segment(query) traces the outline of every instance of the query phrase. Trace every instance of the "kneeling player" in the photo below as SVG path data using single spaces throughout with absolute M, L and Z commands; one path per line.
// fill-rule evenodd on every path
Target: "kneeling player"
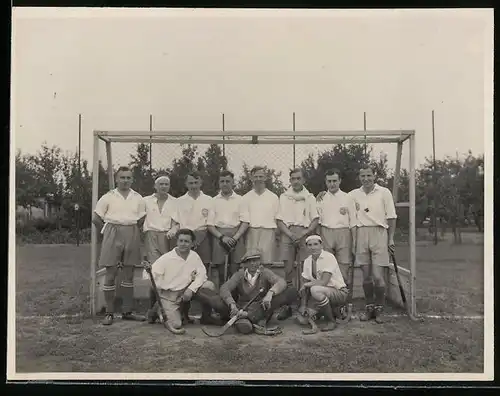
M 326 319 L 326 323 L 321 329 L 321 331 L 330 331 L 335 329 L 336 325 L 335 323 L 334 310 L 343 305 L 347 301 L 348 291 L 344 279 L 335 256 L 331 253 L 323 249 L 321 237 L 317 235 L 311 235 L 306 240 L 306 245 L 311 254 L 304 262 L 302 277 L 303 284 L 299 292 L 301 299 L 299 314 L 297 318 L 300 324 L 308 324 L 306 315 L 312 318 L 322 315 Z
M 282 330 L 278 327 L 268 327 L 267 325 L 273 314 L 279 307 L 292 305 L 298 298 L 297 290 L 292 286 L 288 286 L 285 280 L 277 275 L 271 270 L 264 267 L 261 263 L 261 253 L 258 251 L 249 251 L 242 259 L 242 268 L 229 279 L 220 289 L 220 296 L 229 307 L 231 316 L 236 315 L 239 310 L 238 306 L 244 305 L 263 289 L 266 294 L 257 298 L 248 308 L 245 314 L 246 318 L 239 319 L 235 324 L 236 328 L 243 333 L 250 333 L 253 329 L 257 334 L 268 335 L 272 335 L 279 334 Z M 238 305 L 233 296 L 233 291 L 237 295 Z
M 211 316 L 212 309 L 223 315 L 227 308 L 220 299 L 215 290 L 215 286 L 207 277 L 206 269 L 198 254 L 191 249 L 195 239 L 193 230 L 183 229 L 178 231 L 177 247 L 160 257 L 151 267 L 167 318 L 167 328 L 175 334 L 184 334 L 183 319 L 187 317 L 191 300 L 196 299 L 202 306 L 201 324 L 223 324 Z

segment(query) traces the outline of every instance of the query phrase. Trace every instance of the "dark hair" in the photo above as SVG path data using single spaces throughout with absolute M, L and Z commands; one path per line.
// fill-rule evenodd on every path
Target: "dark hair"
M 340 170 L 339 170 L 336 168 L 330 168 L 332 169 L 328 169 L 325 173 L 325 179 L 327 175 L 328 176 L 330 176 L 337 175 L 341 180 L 342 176 Z
M 131 168 L 127 166 L 120 166 L 115 173 L 115 177 L 117 177 L 119 172 L 121 172 L 126 171 L 131 172 Z
M 375 167 L 369 164 L 365 164 L 367 165 L 362 165 L 359 170 L 360 173 L 363 170 L 371 170 L 375 177 L 376 173 L 376 171 Z
M 261 166 L 256 166 L 251 169 L 250 174 L 252 175 L 259 171 L 265 171 L 265 168 Z
M 232 178 L 233 179 L 234 179 L 234 175 L 231 171 L 227 170 L 222 170 L 219 175 L 219 177 L 226 177 L 228 176 Z
M 180 235 L 187 235 L 191 236 L 192 243 L 193 241 L 194 243 L 196 239 L 195 234 L 191 229 L 183 228 L 182 228 L 178 230 L 176 237 L 176 239 L 178 239 Z
M 189 176 L 190 176 L 196 179 L 201 179 L 202 177 L 201 173 L 197 171 L 191 171 L 193 172 L 189 172 L 186 176 L 185 179 L 186 181 Z
M 304 172 L 302 168 L 295 168 L 291 170 L 290 170 L 289 174 L 290 178 L 294 173 L 298 173 L 300 172 L 303 178 L 304 176 L 305 178 Z

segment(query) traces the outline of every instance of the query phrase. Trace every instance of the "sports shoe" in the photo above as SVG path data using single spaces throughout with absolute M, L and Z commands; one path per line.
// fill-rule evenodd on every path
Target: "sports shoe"
M 276 317 L 277 320 L 280 321 L 286 320 L 292 316 L 292 308 L 289 306 L 285 306 L 279 311 Z
M 114 319 L 114 315 L 112 314 L 106 314 L 104 319 L 103 320 L 102 324 L 108 326 L 113 324 Z
M 158 319 L 159 321 L 159 316 L 156 310 L 152 308 L 148 310 L 147 315 L 147 319 L 149 324 L 153 324 L 157 322 Z
M 299 313 L 296 317 L 297 322 L 301 325 L 308 325 L 308 318 L 305 316 Z
M 385 322 L 383 311 L 384 307 L 380 305 L 376 305 L 374 309 L 375 322 L 379 324 L 381 324 Z
M 366 304 L 365 311 L 363 312 L 361 312 L 359 317 L 360 321 L 367 321 L 375 318 L 373 305 L 369 304 L 367 306 Z
M 146 319 L 144 316 L 135 314 L 131 312 L 127 312 L 122 314 L 122 320 L 137 321 L 145 321 Z
M 329 321 L 327 322 L 319 328 L 322 332 L 326 332 L 335 330 L 336 326 L 336 323 L 332 321 Z

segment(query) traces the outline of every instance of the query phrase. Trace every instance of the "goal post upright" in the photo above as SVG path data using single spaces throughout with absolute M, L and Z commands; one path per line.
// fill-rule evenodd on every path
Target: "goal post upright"
M 415 143 L 415 134 L 412 134 L 409 139 L 409 165 L 410 169 L 409 174 L 409 198 L 410 202 L 409 221 L 409 248 L 410 252 L 409 256 L 410 266 L 410 291 L 411 295 L 410 297 L 411 311 L 413 315 L 417 316 L 416 301 L 416 270 L 417 272 L 416 263 L 416 221 L 415 217 L 416 205 L 416 166 Z
M 97 245 L 98 230 L 96 226 L 91 222 L 91 262 L 90 277 L 91 281 L 90 288 L 90 313 L 93 318 L 96 314 L 96 283 L 97 261 L 98 256 Z M 94 132 L 93 153 L 92 185 L 92 202 L 91 215 L 92 215 L 98 201 L 99 171 L 99 144 L 100 138 L 98 134 Z
M 416 315 L 416 247 L 415 210 L 416 206 L 415 185 L 415 130 L 299 130 L 274 130 L 266 131 L 244 130 L 230 131 L 224 130 L 143 130 L 139 131 L 133 130 L 112 131 L 94 130 L 94 149 L 92 187 L 92 212 L 95 207 L 99 198 L 99 140 L 105 142 L 107 169 L 110 189 L 114 187 L 112 145 L 119 143 L 165 143 L 177 145 L 184 144 L 189 144 L 252 145 L 305 145 L 360 144 L 395 143 L 397 148 L 395 169 L 392 192 L 396 206 L 409 206 L 409 267 L 406 271 L 409 289 L 409 297 L 412 313 Z M 91 243 L 91 313 L 94 317 L 97 313 L 97 305 L 98 301 L 97 290 L 98 232 L 97 228 L 92 224 Z M 409 147 L 409 203 L 398 203 L 403 145 L 408 141 Z

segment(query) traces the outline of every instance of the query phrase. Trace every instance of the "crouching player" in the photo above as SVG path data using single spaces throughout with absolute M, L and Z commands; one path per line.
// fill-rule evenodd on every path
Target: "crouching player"
M 320 236 L 316 235 L 311 235 L 306 240 L 306 245 L 311 254 L 304 262 L 302 277 L 302 286 L 299 292 L 301 300 L 297 318 L 300 324 L 304 325 L 308 323 L 306 316 L 314 319 L 320 315 L 324 317 L 326 321 L 325 325 L 321 327 L 321 331 L 330 331 L 335 329 L 336 325 L 333 311 L 346 303 L 348 292 L 344 279 L 335 256 L 331 253 L 323 249 L 322 240 Z
M 242 307 L 263 289 L 262 295 L 257 298 L 246 310 L 245 317 L 238 320 L 235 324 L 236 329 L 242 333 L 249 334 L 253 329 L 257 334 L 266 335 L 275 335 L 281 333 L 282 329 L 277 326 L 273 327 L 268 327 L 267 325 L 273 314 L 277 309 L 283 306 L 289 306 L 299 299 L 297 289 L 292 286 L 288 286 L 285 280 L 277 275 L 271 270 L 264 267 L 261 263 L 261 253 L 258 251 L 249 251 L 242 259 L 242 268 L 236 273 L 224 284 L 220 287 L 220 296 L 230 309 L 230 316 L 236 315 L 241 307 Z M 238 302 L 236 303 L 232 292 L 236 292 Z M 267 293 L 262 297 L 264 292 Z
M 196 300 L 202 305 L 202 314 L 200 322 L 204 324 L 222 325 L 221 321 L 211 316 L 212 309 L 223 316 L 227 309 L 216 292 L 214 284 L 208 280 L 206 269 L 200 257 L 192 248 L 195 239 L 194 232 L 188 229 L 180 229 L 177 236 L 177 247 L 162 256 L 152 264 L 144 263 L 145 267 L 150 266 L 156 283 L 167 318 L 167 328 L 175 334 L 181 334 L 185 332 L 182 326 L 184 318 L 188 317 L 189 306 L 192 299 Z

